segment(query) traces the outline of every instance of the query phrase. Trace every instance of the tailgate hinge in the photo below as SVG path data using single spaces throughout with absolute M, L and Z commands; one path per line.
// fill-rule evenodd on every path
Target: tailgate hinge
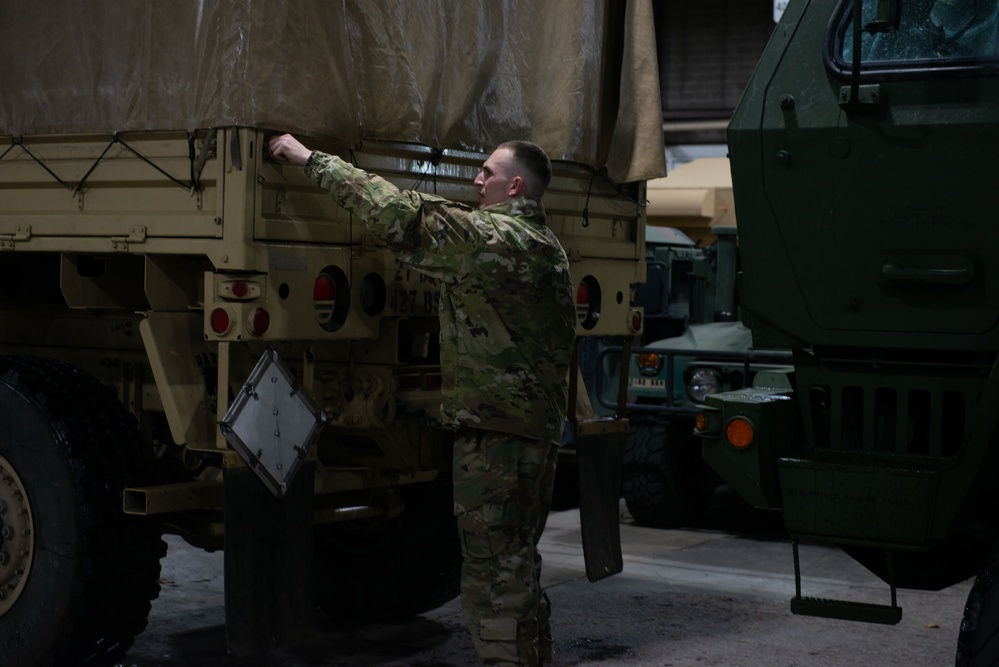
M 16 242 L 24 242 L 31 239 L 31 225 L 17 226 L 13 234 L 0 235 L 0 249 L 7 250 L 13 250 Z
M 121 251 L 127 251 L 130 243 L 143 243 L 146 239 L 146 226 L 135 226 L 127 236 L 112 236 L 110 240 L 112 244 L 112 250 Z

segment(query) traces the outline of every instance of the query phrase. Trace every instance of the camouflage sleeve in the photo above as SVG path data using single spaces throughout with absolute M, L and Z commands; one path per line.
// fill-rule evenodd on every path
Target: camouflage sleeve
M 482 225 L 481 216 L 469 207 L 434 196 L 407 190 L 400 190 L 393 184 L 378 176 L 364 171 L 335 156 L 316 151 L 312 154 L 305 168 L 308 177 L 327 192 L 344 208 L 352 212 L 377 237 L 402 254 L 402 260 L 439 277 L 466 273 L 488 236 Z

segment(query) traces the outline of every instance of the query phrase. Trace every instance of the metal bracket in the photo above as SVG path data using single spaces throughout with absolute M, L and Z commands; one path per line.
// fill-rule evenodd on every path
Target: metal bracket
M 857 86 L 841 86 L 839 94 L 839 106 L 849 112 L 867 112 L 880 110 L 886 107 L 887 100 L 886 95 L 882 92 L 879 84 L 869 84 Z
M 0 249 L 7 250 L 13 250 L 16 243 L 30 241 L 32 234 L 31 225 L 17 226 L 13 234 L 0 236 Z
M 139 244 L 144 243 L 146 239 L 146 226 L 137 226 L 132 228 L 131 232 L 126 236 L 111 236 L 112 250 L 121 251 L 127 251 L 130 243 Z

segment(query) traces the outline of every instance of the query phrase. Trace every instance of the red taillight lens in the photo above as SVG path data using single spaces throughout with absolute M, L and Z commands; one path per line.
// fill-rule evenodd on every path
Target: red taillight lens
M 332 277 L 322 272 L 316 279 L 314 283 L 314 288 L 313 297 L 314 301 L 334 301 L 336 297 L 336 287 Z
M 260 308 L 256 308 L 251 315 L 249 323 L 250 327 L 250 333 L 257 336 L 263 335 L 269 329 L 270 323 L 270 316 L 267 310 Z
M 600 315 L 600 284 L 593 276 L 585 276 L 577 286 L 576 301 L 577 322 L 585 329 L 593 329 L 597 323 Z
M 250 291 L 248 283 L 242 280 L 232 281 L 231 288 L 231 292 L 234 297 L 241 298 L 246 297 Z
M 313 292 L 314 310 L 317 322 L 324 328 L 329 326 L 335 310 L 337 289 L 333 277 L 324 272 L 319 274 L 315 279 Z
M 212 331 L 218 335 L 225 335 L 232 329 L 232 319 L 230 314 L 225 308 L 215 308 L 210 315 L 210 326 Z
M 217 295 L 221 298 L 227 300 L 237 300 L 246 301 L 261 297 L 263 291 L 261 283 L 257 281 L 245 279 L 229 279 L 221 280 L 217 285 Z
M 634 334 L 639 332 L 642 327 L 642 311 L 637 310 L 633 310 L 631 316 L 629 324 L 630 332 Z

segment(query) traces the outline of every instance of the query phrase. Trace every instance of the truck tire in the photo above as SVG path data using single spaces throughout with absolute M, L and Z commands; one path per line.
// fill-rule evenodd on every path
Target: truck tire
M 622 494 L 630 514 L 639 525 L 660 528 L 673 528 L 691 524 L 701 517 L 711 501 L 714 489 L 712 485 L 705 483 L 706 467 L 694 442 L 676 438 L 663 418 L 640 416 L 631 420 L 622 469 Z
M 61 363 L 24 357 L 0 357 L 0 590 L 5 594 L 0 601 L 0 663 L 6 667 L 38 667 L 112 664 L 129 650 L 136 635 L 145 628 L 151 600 L 158 595 L 159 558 L 166 552 L 158 527 L 121 512 L 121 489 L 144 482 L 151 451 L 143 453 L 132 418 L 104 386 L 77 369 Z
M 438 607 L 455 597 L 459 591 L 461 556 L 454 513 L 451 487 L 407 489 L 403 497 L 406 507 L 401 515 L 392 519 L 375 519 L 370 522 L 354 521 L 318 527 L 316 537 L 317 599 L 320 607 L 343 623 L 398 621 Z
M 969 593 L 959 633 L 955 663 L 956 667 L 985 667 L 999 664 L 999 589 L 996 585 L 999 574 L 999 547 L 995 547 L 981 568 Z

